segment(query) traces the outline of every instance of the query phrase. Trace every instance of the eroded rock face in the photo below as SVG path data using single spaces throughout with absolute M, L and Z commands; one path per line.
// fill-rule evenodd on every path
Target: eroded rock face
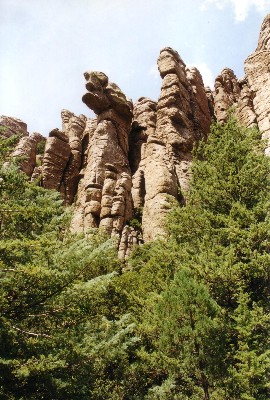
M 36 167 L 36 161 L 37 147 L 38 143 L 46 139 L 39 133 L 34 133 L 30 136 L 26 136 L 21 138 L 14 151 L 12 154 L 13 157 L 18 157 L 22 159 L 19 164 L 21 170 L 29 177 L 31 177 L 35 167 Z
M 245 64 L 245 72 L 250 92 L 252 93 L 254 111 L 256 115 L 257 123 L 259 128 L 262 133 L 262 138 L 268 140 L 268 145 L 265 153 L 270 156 L 270 72 L 269 74 L 270 67 L 270 14 L 268 14 L 264 20 L 262 26 L 259 38 L 258 46 L 255 52 L 246 59 Z
M 142 96 L 134 105 L 122 92 L 118 86 L 110 82 L 103 72 L 85 72 L 87 93 L 83 97 L 83 102 L 96 113 L 96 118 L 90 119 L 82 115 L 78 116 L 67 110 L 62 110 L 62 130 L 55 129 L 50 133 L 46 143 L 44 154 L 37 154 L 37 144 L 42 137 L 28 134 L 26 125 L 22 121 L 6 117 L 0 117 L 0 126 L 7 127 L 4 134 L 8 137 L 21 130 L 23 136 L 12 154 L 24 156 L 26 161 L 20 166 L 32 180 L 36 182 L 41 175 L 41 183 L 44 187 L 60 191 L 67 205 L 74 204 L 74 213 L 71 227 L 73 231 L 86 231 L 91 228 L 103 228 L 110 234 L 118 237 L 120 259 L 127 259 L 134 246 L 164 235 L 165 217 L 175 201 L 183 205 L 188 201 L 188 189 L 191 176 L 192 149 L 195 143 L 208 135 L 211 121 L 227 122 L 229 108 L 234 108 L 238 119 L 245 126 L 258 126 L 269 143 L 267 154 L 270 154 L 270 14 L 263 22 L 257 49 L 245 62 L 245 77 L 238 80 L 231 69 L 225 68 L 216 79 L 214 92 L 204 86 L 200 72 L 194 67 L 187 67 L 177 52 L 169 47 L 162 49 L 157 62 L 162 80 L 161 94 L 157 102 Z M 135 228 L 131 228 L 129 220 L 135 217 Z
M 11 117 L 4 116 L 0 116 L 0 135 L 7 138 L 12 136 L 15 134 L 19 134 L 22 136 L 28 136 L 27 128 L 27 124 L 25 123 L 19 119 Z
M 192 149 L 195 142 L 209 133 L 211 118 L 207 98 L 200 72 L 195 68 L 187 68 L 183 61 L 177 52 L 170 48 L 164 48 L 160 53 L 158 61 L 158 67 L 163 80 L 160 95 L 157 106 L 157 119 L 155 133 L 148 140 L 146 154 L 147 160 L 144 173 L 146 195 L 142 223 L 144 240 L 151 240 L 164 234 L 164 219 L 171 207 L 171 200 L 175 199 L 181 202 L 185 202 L 190 178 L 190 166 L 192 158 Z
M 97 119 L 88 124 L 88 138 L 85 142 L 86 146 L 82 178 L 79 184 L 76 208 L 72 224 L 74 230 L 85 230 L 95 227 L 103 227 L 109 234 L 120 235 L 125 222 L 131 218 L 132 213 L 131 190 L 132 185 L 130 169 L 128 159 L 128 138 L 131 127 L 132 115 L 132 104 L 115 84 L 109 82 L 106 75 L 100 72 L 85 72 L 87 93 L 83 97 L 83 102 L 97 114 Z
M 65 200 L 67 204 L 72 204 L 75 195 L 77 191 L 79 176 L 82 164 L 82 140 L 84 132 L 86 125 L 86 118 L 84 115 L 76 116 L 72 113 L 67 110 L 62 110 L 62 114 L 63 128 L 68 139 L 70 150 L 70 156 L 66 167 L 64 171 L 63 178 L 64 194 Z
M 268 14 L 264 19 L 262 24 L 259 36 L 258 45 L 256 51 L 256 52 L 265 51 L 270 51 L 270 14 Z
M 119 244 L 118 257 L 121 259 L 128 259 L 135 246 L 139 245 L 143 243 L 142 234 L 130 226 L 126 225 L 123 229 L 120 242 Z
M 215 112 L 218 122 L 227 122 L 229 108 L 233 106 L 235 110 L 236 116 L 241 124 L 248 127 L 257 126 L 262 133 L 262 138 L 268 140 L 268 145 L 266 150 L 266 154 L 270 155 L 270 76 L 269 72 L 270 62 L 270 14 L 268 14 L 263 21 L 261 29 L 257 48 L 255 52 L 246 59 L 245 64 L 245 72 L 246 76 L 242 79 L 237 80 L 232 70 L 225 68 L 217 78 L 215 84 L 215 89 L 213 93 L 214 101 L 214 106 Z
M 252 92 L 250 91 L 247 79 L 240 79 L 238 81 L 240 89 L 240 94 L 236 108 L 236 116 L 240 123 L 247 127 L 257 126 L 257 118 L 254 109 Z
M 236 106 L 240 95 L 240 87 L 238 83 L 237 79 L 233 71 L 228 68 L 224 68 L 221 73 L 215 80 L 214 99 L 214 108 L 216 117 L 218 122 L 223 123 L 227 122 L 228 111 L 232 106 Z
M 59 190 L 62 194 L 66 204 L 72 204 L 75 195 L 77 191 L 79 176 L 82 164 L 82 140 L 86 124 L 86 118 L 84 115 L 76 116 L 71 112 L 67 110 L 62 110 L 61 114 L 62 118 L 62 131 L 55 129 L 50 133 L 46 143 L 42 167 L 42 184 L 44 188 Z
M 170 48 L 165 48 L 160 53 L 158 64 L 160 74 L 163 79 L 160 97 L 157 104 L 149 99 L 141 97 L 134 106 L 134 117 L 133 128 L 131 132 L 131 141 L 130 159 L 133 175 L 133 184 L 132 193 L 134 208 L 139 208 L 143 207 L 142 226 L 144 240 L 148 241 L 164 235 L 164 220 L 166 215 L 171 208 L 171 200 L 177 200 L 184 203 L 190 177 L 190 165 L 192 158 L 191 152 L 195 141 L 196 141 L 208 134 L 211 118 L 208 100 L 199 71 L 195 68 L 187 68 L 177 52 Z
M 132 179 L 132 190 L 133 208 L 138 209 L 144 207 L 146 191 L 145 184 L 145 170 L 149 154 L 147 150 L 148 142 L 149 137 L 154 137 L 156 128 L 156 113 L 157 103 L 148 98 L 142 97 L 134 105 L 134 115 L 131 133 L 130 134 L 130 146 L 129 159 L 131 170 L 133 174 Z
M 71 152 L 70 147 L 68 142 L 68 138 L 65 133 L 57 129 L 53 129 L 49 134 L 49 136 L 46 142 L 42 167 L 42 187 L 49 189 L 54 189 L 63 192 L 63 182 L 62 178 L 70 156 Z

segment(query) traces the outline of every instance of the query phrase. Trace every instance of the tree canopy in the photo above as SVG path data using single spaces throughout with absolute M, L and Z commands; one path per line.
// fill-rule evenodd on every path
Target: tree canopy
M 232 117 L 225 125 L 213 124 L 208 140 L 200 143 L 195 150 L 188 201 L 184 207 L 175 204 L 166 222 L 167 238 L 136 247 L 126 264 L 117 259 L 115 241 L 96 229 L 80 235 L 70 234 L 69 227 L 71 210 L 64 207 L 60 195 L 29 183 L 14 162 L 6 163 L 12 139 L 1 139 L 0 154 L 0 311 L 0 397 L 4 399 L 84 399 L 209 400 L 266 400 L 269 396 L 269 270 L 270 261 L 269 248 L 270 161 L 264 154 L 264 145 L 257 130 L 242 128 Z

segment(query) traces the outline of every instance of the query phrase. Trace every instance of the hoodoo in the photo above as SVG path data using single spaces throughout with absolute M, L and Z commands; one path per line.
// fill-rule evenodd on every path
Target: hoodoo
M 67 110 L 62 111 L 63 130 L 53 129 L 46 140 L 36 133 L 29 136 L 26 124 L 18 119 L 1 116 L 0 125 L 6 127 L 5 134 L 8 138 L 18 131 L 23 135 L 12 155 L 22 156 L 21 169 L 33 180 L 38 180 L 43 187 L 60 191 L 66 204 L 74 206 L 71 230 L 85 232 L 90 228 L 104 228 L 110 235 L 117 236 L 120 246 L 120 256 L 126 258 L 134 244 L 155 239 L 164 234 L 164 218 L 171 207 L 171 199 L 185 205 L 190 176 L 193 144 L 207 137 L 212 119 L 224 124 L 227 119 L 229 110 L 234 109 L 239 122 L 248 127 L 257 126 L 262 133 L 262 138 L 269 142 L 265 153 L 270 154 L 270 13 L 263 21 L 257 48 L 245 61 L 245 77 L 238 79 L 230 68 L 224 68 L 215 80 L 214 90 L 204 86 L 200 72 L 194 67 L 188 68 L 177 52 L 169 47 L 162 49 L 158 58 L 158 67 L 162 81 L 160 96 L 157 102 L 143 96 L 133 104 L 124 94 L 118 86 L 110 81 L 104 73 L 95 71 L 85 73 L 87 93 L 83 97 L 83 102 L 96 113 L 96 118 L 90 119 L 83 115 L 77 116 Z M 129 222 L 135 214 L 141 216 L 140 227 L 130 227 Z M 38 143 L 46 141 L 44 154 L 40 154 Z

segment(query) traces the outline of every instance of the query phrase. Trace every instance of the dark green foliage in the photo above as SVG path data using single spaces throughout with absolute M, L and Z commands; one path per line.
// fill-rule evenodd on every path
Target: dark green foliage
M 15 164 L 4 165 L 4 156 L 1 160 L 0 213 L 0 281 L 0 395 L 1 399 L 64 399 L 80 399 L 84 398 L 103 399 L 106 391 L 111 392 L 113 400 L 117 398 L 114 386 L 127 363 L 128 355 L 138 345 L 132 322 L 128 316 L 119 315 L 117 307 L 117 295 L 113 283 L 117 276 L 120 266 L 116 256 L 115 244 L 96 230 L 85 235 L 71 235 L 68 228 L 69 216 L 58 193 L 40 188 L 27 182 L 25 177 L 17 168 Z M 117 378 L 107 372 L 115 365 L 119 370 Z M 4 145 L 1 149 L 4 155 L 9 152 L 9 145 L 6 152 Z M 4 142 L 10 144 L 9 140 Z
M 39 141 L 37 145 L 36 152 L 39 155 L 43 155 L 44 153 L 46 142 L 46 140 L 42 140 L 40 141 Z
M 142 228 L 142 219 L 143 207 L 138 207 L 140 208 L 135 208 L 133 211 L 133 216 L 131 220 L 130 220 L 128 224 L 136 230 L 141 232 Z
M 265 400 L 269 398 L 269 309 L 270 223 L 269 219 L 270 181 L 270 163 L 263 153 L 263 144 L 256 130 L 240 128 L 231 118 L 225 126 L 214 124 L 208 141 L 200 144 L 196 149 L 190 193 L 186 207 L 175 207 L 167 222 L 168 238 L 136 247 L 123 273 L 121 262 L 117 261 L 114 241 L 95 230 L 85 235 L 70 235 L 69 230 L 69 215 L 57 193 L 29 184 L 14 164 L 2 166 L 9 152 L 9 141 L 0 147 L 1 165 L 0 198 L 0 277 L 1 281 L 0 314 L 0 397 L 8 400 L 45 399 L 142 400 Z M 131 226 L 141 230 L 141 210 L 136 210 Z

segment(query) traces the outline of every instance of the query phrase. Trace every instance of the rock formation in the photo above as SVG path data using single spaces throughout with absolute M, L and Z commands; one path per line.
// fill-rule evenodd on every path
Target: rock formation
M 25 136 L 21 138 L 14 151 L 12 155 L 13 157 L 17 157 L 21 159 L 19 162 L 20 168 L 27 176 L 31 177 L 35 167 L 36 167 L 36 163 L 37 145 L 46 139 L 38 133 L 34 133 L 30 136 Z
M 47 140 L 44 155 L 42 169 L 42 184 L 45 188 L 58 190 L 63 194 L 66 204 L 72 204 L 77 189 L 82 160 L 82 138 L 86 123 L 86 117 L 82 115 L 78 117 L 69 111 L 67 110 L 62 110 L 62 131 L 55 129 L 49 133 L 49 137 Z
M 124 225 L 132 216 L 131 188 L 132 187 L 130 166 L 128 160 L 128 138 L 131 127 L 132 117 L 132 104 L 115 84 L 108 81 L 108 77 L 100 72 L 85 72 L 87 93 L 83 97 L 83 102 L 97 114 L 97 119 L 88 125 L 89 135 L 87 150 L 85 155 L 83 176 L 80 182 L 73 222 L 73 230 L 85 230 L 95 227 L 102 227 L 110 234 L 120 235 Z
M 142 222 L 142 228 L 144 240 L 148 241 L 164 234 L 164 219 L 171 207 L 171 200 L 176 199 L 184 203 L 190 177 L 190 165 L 192 158 L 191 152 L 195 142 L 209 133 L 211 117 L 207 98 L 200 73 L 194 68 L 187 68 L 177 52 L 170 48 L 164 48 L 160 53 L 158 64 L 160 74 L 163 80 L 160 97 L 157 104 L 146 98 L 142 98 L 135 103 L 133 128 L 131 132 L 131 144 L 130 159 L 133 175 L 133 187 L 132 192 L 134 208 L 143 207 Z
M 240 87 L 236 77 L 233 71 L 228 68 L 224 68 L 221 73 L 215 80 L 214 97 L 214 108 L 216 117 L 218 122 L 223 123 L 227 120 L 228 111 L 231 107 L 236 105 L 240 96 Z
M 270 106 L 269 108 L 270 100 L 270 23 L 270 14 L 268 14 L 264 20 L 262 25 L 257 48 L 255 52 L 246 59 L 245 64 L 245 72 L 250 92 L 252 93 L 253 105 L 258 127 L 262 133 L 262 138 L 267 140 L 268 144 L 266 151 L 266 155 L 270 155 Z
M 103 72 L 85 72 L 87 93 L 83 97 L 83 102 L 96 113 L 96 118 L 89 119 L 83 115 L 77 116 L 67 110 L 62 110 L 62 130 L 54 129 L 46 140 L 44 155 L 38 152 L 38 143 L 44 139 L 38 134 L 28 135 L 26 124 L 19 120 L 7 117 L 0 117 L 1 136 L 9 137 L 18 131 L 23 134 L 13 153 L 14 156 L 23 156 L 21 168 L 32 180 L 37 181 L 46 188 L 60 191 L 66 204 L 72 205 L 74 210 L 71 229 L 76 232 L 100 227 L 118 238 L 120 258 L 126 259 L 135 245 L 154 239 L 164 234 L 164 220 L 174 201 L 186 204 L 191 171 L 192 151 L 194 144 L 208 135 L 213 120 L 223 123 L 227 120 L 229 110 L 234 108 L 236 117 L 247 127 L 258 126 L 268 141 L 267 154 L 270 155 L 270 13 L 263 22 L 257 49 L 245 62 L 245 77 L 239 80 L 231 69 L 225 67 L 217 77 L 213 92 L 209 87 L 205 88 L 199 71 L 193 67 L 188 68 L 176 51 L 168 47 L 161 50 L 157 65 L 163 82 L 158 102 L 142 96 L 134 105 L 122 92 L 118 86 L 110 82 Z
M 11 117 L 4 116 L 0 116 L 0 135 L 7 138 L 13 136 L 14 134 L 18 134 L 21 136 L 28 136 L 27 128 L 27 124 L 25 123 L 19 119 Z
M 253 54 L 249 56 L 245 62 L 245 72 L 246 76 L 243 79 L 237 80 L 232 70 L 225 68 L 216 79 L 215 84 L 215 89 L 213 93 L 215 113 L 218 121 L 222 123 L 227 119 L 229 109 L 233 106 L 235 109 L 237 117 L 242 124 L 248 127 L 253 126 L 257 126 L 262 133 L 262 138 L 267 140 L 268 144 L 266 150 L 266 154 L 270 155 L 270 111 L 269 107 L 270 101 L 270 76 L 269 72 L 270 60 L 270 14 L 268 14 L 263 21 L 260 34 L 257 48 Z
M 63 182 L 62 178 L 69 159 L 71 153 L 70 148 L 66 134 L 58 129 L 55 129 L 50 132 L 46 143 L 43 161 L 42 170 L 42 184 L 44 188 L 58 190 L 64 193 L 63 186 Z
M 83 114 L 78 117 L 71 113 L 67 110 L 62 110 L 62 116 L 63 126 L 62 128 L 68 138 L 69 145 L 70 149 L 70 154 L 68 162 L 64 171 L 63 178 L 63 184 L 64 194 L 65 200 L 67 204 L 72 204 L 75 195 L 77 191 L 78 184 L 82 161 L 82 140 L 84 132 L 86 125 L 86 118 Z
M 127 259 L 136 245 L 139 245 L 143 243 L 143 239 L 141 234 L 133 228 L 129 226 L 126 225 L 123 229 L 120 242 L 119 243 L 118 257 L 121 259 Z

